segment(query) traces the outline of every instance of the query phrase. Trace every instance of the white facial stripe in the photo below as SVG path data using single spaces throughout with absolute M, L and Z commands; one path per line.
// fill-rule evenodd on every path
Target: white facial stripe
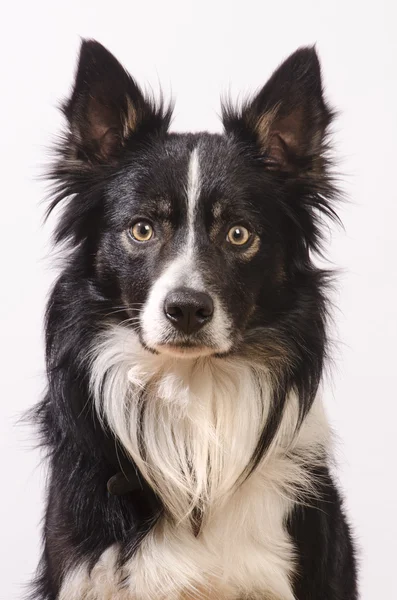
M 216 352 L 220 353 L 229 351 L 231 346 L 230 335 L 230 321 L 218 297 L 209 290 L 205 286 L 195 260 L 196 225 L 197 205 L 200 195 L 200 174 L 199 151 L 197 147 L 191 153 L 188 166 L 186 191 L 187 207 L 187 233 L 186 240 L 181 250 L 172 262 L 168 264 L 164 271 L 152 287 L 145 305 L 141 318 L 143 340 L 150 348 L 156 348 L 174 335 L 174 328 L 165 318 L 163 309 L 165 298 L 170 291 L 179 287 L 188 287 L 198 291 L 208 292 L 212 296 L 214 304 L 214 315 L 211 322 L 206 328 L 206 338 L 209 345 L 216 348 Z
M 190 257 L 185 254 L 175 259 L 165 270 L 151 289 L 141 317 L 143 340 L 149 347 L 154 348 L 158 345 L 163 343 L 168 336 L 172 336 L 174 332 L 173 326 L 166 321 L 163 310 L 164 301 L 168 293 L 172 290 L 183 285 L 199 291 L 206 291 L 199 273 L 188 268 L 191 264 Z M 216 347 L 216 351 L 221 353 L 229 351 L 231 346 L 230 333 L 230 321 L 218 297 L 212 293 L 214 305 L 214 314 L 211 322 L 207 327 L 206 339 Z
M 200 192 L 200 169 L 198 148 L 195 148 L 192 152 L 190 158 L 188 170 L 188 183 L 187 190 L 188 212 L 188 227 L 187 252 L 193 256 L 194 249 L 195 229 L 195 222 L 196 208 Z
M 173 326 L 166 321 L 163 310 L 164 301 L 168 293 L 172 290 L 182 286 L 190 287 L 198 290 L 202 289 L 203 285 L 200 277 L 191 267 L 191 263 L 190 258 L 185 251 L 166 267 L 165 271 L 161 275 L 154 284 L 151 289 L 142 314 L 142 321 L 143 339 L 148 346 L 153 347 L 160 343 L 163 338 L 173 333 Z

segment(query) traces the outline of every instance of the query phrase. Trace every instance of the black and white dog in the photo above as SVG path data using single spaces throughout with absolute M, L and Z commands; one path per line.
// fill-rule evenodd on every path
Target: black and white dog
M 63 209 L 55 240 L 68 246 L 67 261 L 49 300 L 46 329 L 48 393 L 35 413 L 51 464 L 44 532 L 44 552 L 32 597 L 42 600 L 349 600 L 357 599 L 354 551 L 339 496 L 329 472 L 330 434 L 318 390 L 326 357 L 327 273 L 314 266 L 313 255 L 321 249 L 323 217 L 336 218 L 333 205 L 337 195 L 328 167 L 327 129 L 333 116 L 323 97 L 319 62 L 314 48 L 299 49 L 278 68 L 259 94 L 239 108 L 223 106 L 224 134 L 169 134 L 171 109 L 144 97 L 138 86 L 112 55 L 95 41 L 84 41 L 73 92 L 63 109 L 68 124 L 51 177 L 56 186 L 51 209 L 62 203 Z

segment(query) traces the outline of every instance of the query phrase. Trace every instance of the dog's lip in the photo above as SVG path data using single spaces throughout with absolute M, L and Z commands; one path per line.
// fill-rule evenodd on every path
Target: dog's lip
M 202 356 L 208 356 L 216 353 L 218 351 L 216 349 L 205 345 L 191 342 L 182 342 L 180 343 L 170 342 L 166 343 L 156 344 L 155 348 L 157 352 L 175 356 L 190 358 Z

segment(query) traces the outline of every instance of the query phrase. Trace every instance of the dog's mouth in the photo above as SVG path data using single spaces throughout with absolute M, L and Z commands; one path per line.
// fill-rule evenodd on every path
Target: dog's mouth
M 193 339 L 181 339 L 175 338 L 155 341 L 151 343 L 147 342 L 142 334 L 142 331 L 138 330 L 138 338 L 140 343 L 144 349 L 152 353 L 177 358 L 182 358 L 190 359 L 213 356 L 220 357 L 229 354 L 231 347 L 224 348 L 218 345 L 199 338 Z
M 180 358 L 197 358 L 217 354 L 217 349 L 215 348 L 198 343 L 188 342 L 183 342 L 179 343 L 173 342 L 171 343 L 166 343 L 156 344 L 154 349 L 160 354 L 164 354 Z

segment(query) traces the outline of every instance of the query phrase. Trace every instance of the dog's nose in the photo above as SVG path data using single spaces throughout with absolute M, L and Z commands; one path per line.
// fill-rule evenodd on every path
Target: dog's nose
M 193 289 L 181 287 L 169 293 L 166 298 L 164 304 L 164 311 L 167 318 L 174 326 L 177 329 L 187 334 L 193 333 L 197 331 L 206 323 L 211 320 L 214 309 L 213 302 L 210 296 L 206 293 L 197 291 Z

